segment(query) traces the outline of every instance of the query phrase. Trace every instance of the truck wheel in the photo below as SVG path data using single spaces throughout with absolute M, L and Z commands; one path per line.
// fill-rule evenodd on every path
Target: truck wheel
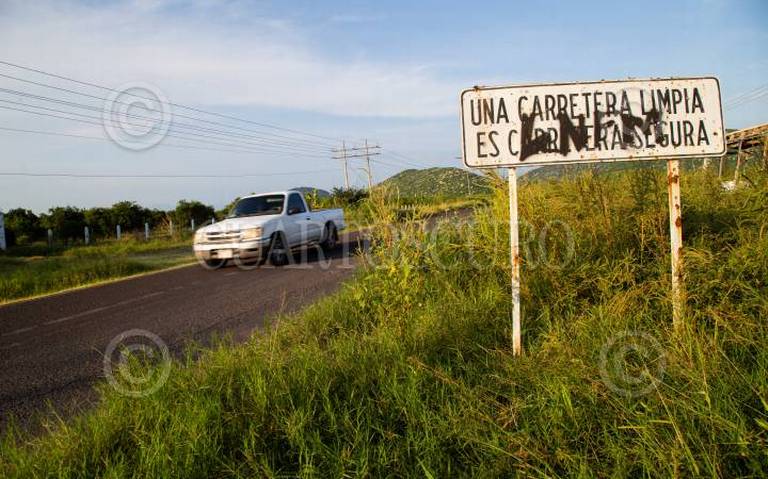
M 325 226 L 324 236 L 323 234 L 324 239 L 321 245 L 324 250 L 329 251 L 333 250 L 336 246 L 338 241 L 338 233 L 336 228 L 333 223 L 328 223 Z
M 222 268 L 226 263 L 226 259 L 210 259 L 204 261 L 206 267 L 211 270 L 214 270 Z
M 287 251 L 282 233 L 275 233 L 270 244 L 269 253 L 268 255 L 270 263 L 274 266 L 282 266 L 288 263 L 288 251 Z

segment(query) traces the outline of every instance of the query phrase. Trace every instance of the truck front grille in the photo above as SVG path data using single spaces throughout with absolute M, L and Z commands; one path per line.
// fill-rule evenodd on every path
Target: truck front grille
M 225 243 L 229 243 L 238 242 L 240 238 L 240 231 L 222 231 L 220 232 L 210 232 L 206 233 L 206 243 L 216 244 Z

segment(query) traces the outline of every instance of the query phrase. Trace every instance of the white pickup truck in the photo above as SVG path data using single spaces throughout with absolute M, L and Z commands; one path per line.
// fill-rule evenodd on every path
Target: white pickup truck
M 208 268 L 215 269 L 223 266 L 227 261 L 232 259 L 266 261 L 267 259 L 274 265 L 285 265 L 290 259 L 291 251 L 297 248 L 320 244 L 326 251 L 335 248 L 338 240 L 338 232 L 346 227 L 342 209 L 332 209 L 311 211 L 301 192 L 289 190 L 249 196 L 239 199 L 225 220 L 198 229 L 195 233 L 193 247 L 197 259 Z

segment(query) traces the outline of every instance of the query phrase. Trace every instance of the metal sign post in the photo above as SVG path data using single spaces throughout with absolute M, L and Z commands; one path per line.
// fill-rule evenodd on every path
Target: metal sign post
M 673 322 L 676 328 L 681 326 L 685 301 L 682 280 L 682 225 L 679 158 L 699 158 L 725 155 L 726 149 L 719 81 L 712 77 L 699 77 L 527 85 L 470 88 L 461 93 L 462 147 L 465 166 L 472 168 L 508 168 L 512 302 L 513 355 L 521 355 L 520 265 L 517 190 L 517 167 L 585 163 L 668 159 L 669 208 L 671 241 Z
M 521 316 L 520 293 L 521 284 L 520 275 L 520 269 L 521 257 L 519 251 L 519 227 L 518 210 L 517 187 L 517 172 L 515 167 L 510 167 L 508 171 L 509 199 L 510 233 L 510 253 L 511 275 L 512 311 L 513 356 L 518 356 L 522 354 L 521 330 Z
M 679 329 L 682 324 L 683 306 L 684 308 L 682 273 L 683 269 L 682 258 L 683 247 L 682 232 L 682 219 L 681 200 L 679 160 L 669 159 L 667 165 L 668 201 L 670 229 L 671 263 L 671 278 L 673 321 L 674 328 Z

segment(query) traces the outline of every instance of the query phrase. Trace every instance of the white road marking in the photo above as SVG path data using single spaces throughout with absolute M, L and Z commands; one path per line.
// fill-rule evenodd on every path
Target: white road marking
M 36 328 L 37 327 L 33 325 L 33 326 L 22 328 L 6 333 L 2 334 L 2 336 L 10 336 L 19 334 L 32 330 Z
M 72 315 L 45 322 L 44 325 L 50 325 L 59 323 L 85 316 L 104 311 L 108 309 L 132 303 L 146 299 L 164 294 L 164 292 L 156 292 L 115 303 L 107 306 L 96 308 Z

